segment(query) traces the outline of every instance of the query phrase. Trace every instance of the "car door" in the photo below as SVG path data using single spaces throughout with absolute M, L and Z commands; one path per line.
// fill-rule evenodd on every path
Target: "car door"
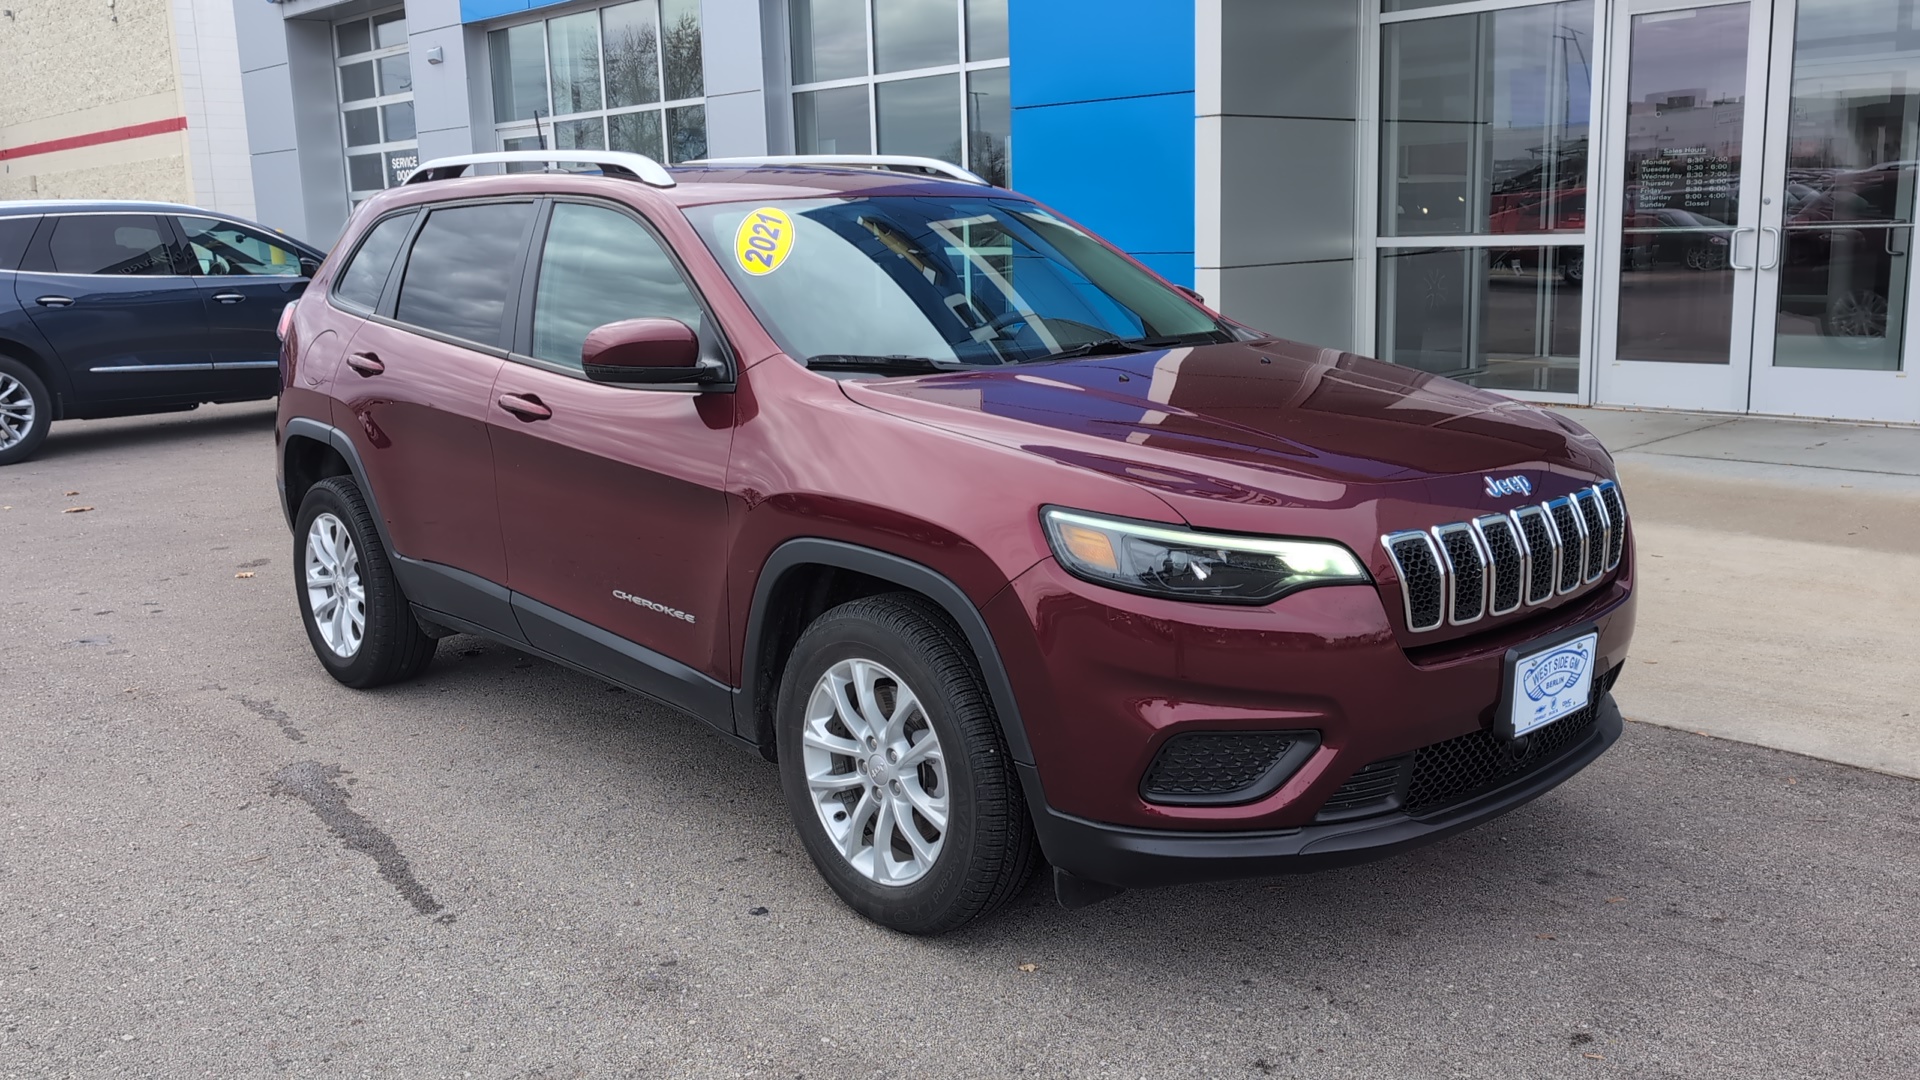
M 78 413 L 142 403 L 159 405 L 203 400 L 212 387 L 206 313 L 170 223 L 159 215 L 123 213 L 49 214 L 37 231 L 14 282 L 16 299 L 69 373 Z
M 415 227 L 378 307 L 354 333 L 336 383 L 335 424 L 353 439 L 388 529 L 403 584 L 412 601 L 505 636 L 517 636 L 505 599 L 506 565 L 494 488 L 494 459 L 487 425 L 495 406 L 492 387 L 503 365 L 510 328 L 536 203 L 532 199 L 433 207 Z M 365 246 L 380 238 L 377 224 Z
M 173 219 L 180 230 L 206 316 L 214 393 L 234 400 L 271 397 L 279 391 L 277 322 L 284 308 L 303 294 L 309 279 L 299 250 L 261 230 L 212 217 L 183 215 Z
M 607 323 L 642 317 L 675 318 L 699 330 L 705 354 L 724 361 L 725 345 L 681 269 L 651 228 L 624 207 L 560 200 L 549 205 L 516 346 L 495 387 L 498 404 L 490 415 L 510 584 L 529 642 L 704 714 L 704 696 L 726 674 L 726 505 L 724 483 L 735 418 L 732 393 L 595 383 L 582 374 L 581 348 L 590 330 Z

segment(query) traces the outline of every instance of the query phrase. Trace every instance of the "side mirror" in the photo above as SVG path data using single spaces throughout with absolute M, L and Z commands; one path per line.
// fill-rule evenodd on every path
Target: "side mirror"
M 587 337 L 581 350 L 585 375 L 597 382 L 631 384 L 658 384 L 713 381 L 720 369 L 700 362 L 700 347 L 695 331 L 680 321 L 663 318 L 640 318 L 611 323 L 596 328 Z
M 300 276 L 311 279 L 319 272 L 321 264 L 318 260 L 303 256 L 299 260 Z

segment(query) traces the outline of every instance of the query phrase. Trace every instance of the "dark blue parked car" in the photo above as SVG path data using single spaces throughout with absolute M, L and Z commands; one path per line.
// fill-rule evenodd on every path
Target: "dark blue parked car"
M 38 448 L 52 421 L 184 410 L 205 403 L 268 399 L 279 393 L 277 323 L 285 307 L 301 294 L 324 254 L 264 226 L 189 206 L 116 201 L 0 202 L 0 466 L 26 459 Z

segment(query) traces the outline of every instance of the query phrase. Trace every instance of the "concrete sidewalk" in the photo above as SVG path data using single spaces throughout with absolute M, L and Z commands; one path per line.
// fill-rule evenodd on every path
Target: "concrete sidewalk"
M 1627 717 L 1920 779 L 1920 429 L 1639 411 L 1567 409 L 1565 413 L 1593 431 L 1615 454 L 1639 545 L 1640 599 L 1636 646 L 1616 694 Z

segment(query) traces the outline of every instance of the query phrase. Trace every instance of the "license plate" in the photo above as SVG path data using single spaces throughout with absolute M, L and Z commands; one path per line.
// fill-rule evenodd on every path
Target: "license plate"
M 1596 631 L 1519 657 L 1513 664 L 1509 692 L 1513 736 L 1519 736 L 1583 709 L 1589 704 L 1592 689 L 1598 636 Z

